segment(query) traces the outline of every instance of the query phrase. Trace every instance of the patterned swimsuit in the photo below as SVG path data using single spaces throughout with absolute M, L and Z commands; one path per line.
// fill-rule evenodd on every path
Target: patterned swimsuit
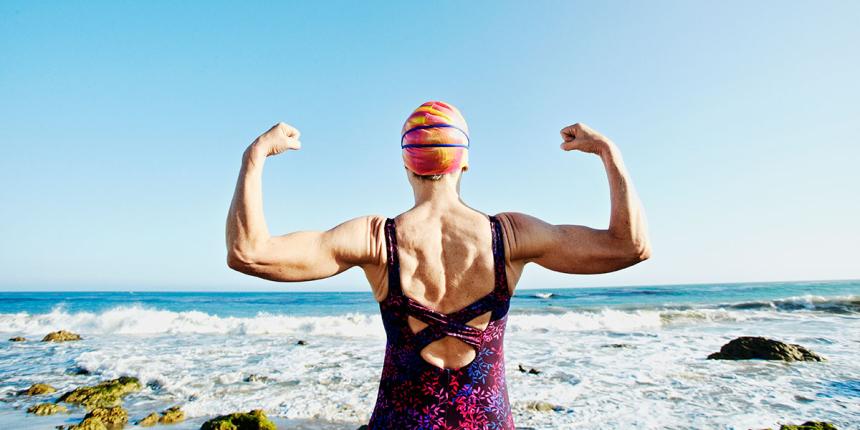
M 505 267 L 504 245 L 501 227 L 497 218 L 490 215 L 495 278 L 494 291 L 459 311 L 443 314 L 428 308 L 403 294 L 400 283 L 400 271 L 394 219 L 386 219 L 385 234 L 387 248 L 389 288 L 387 297 L 379 304 L 387 338 L 387 343 L 383 369 L 375 408 L 368 426 L 372 430 L 380 429 L 465 430 L 491 429 L 512 430 L 514 426 L 507 395 L 503 350 L 503 339 L 510 299 Z M 452 336 L 475 348 L 476 356 L 471 363 L 458 369 L 440 368 L 425 361 L 419 353 L 425 346 L 446 336 Z M 466 325 L 469 321 L 488 312 L 492 312 L 488 326 L 483 330 Z M 408 315 L 427 324 L 425 328 L 414 334 L 408 323 Z

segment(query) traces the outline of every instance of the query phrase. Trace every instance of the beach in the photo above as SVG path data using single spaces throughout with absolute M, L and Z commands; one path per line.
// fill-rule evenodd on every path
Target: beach
M 830 421 L 841 429 L 858 428 L 860 413 L 860 281 L 809 282 L 518 290 L 512 302 L 505 343 L 509 395 L 518 428 L 551 429 L 663 429 L 757 429 L 810 420 Z M 45 416 L 26 414 L 26 408 L 38 402 L 52 401 L 76 387 L 122 376 L 138 377 L 144 388 L 122 399 L 132 424 L 147 415 L 179 404 L 187 420 L 163 428 L 195 429 L 215 415 L 261 408 L 282 428 L 353 429 L 367 422 L 373 409 L 386 341 L 377 306 L 370 292 L 330 293 L 289 293 L 272 291 L 242 293 L 170 292 L 0 292 L 0 428 L 41 429 L 79 422 L 85 412 L 70 405 L 70 413 Z M 824 362 L 804 362 L 707 360 L 707 356 L 738 336 L 762 336 L 803 346 L 827 358 Z M 59 343 L 39 342 L 46 333 L 62 329 L 81 334 L 83 340 Z M 50 383 L 58 392 L 39 396 L 22 396 L 17 393 L 35 383 Z M 27 337 L 27 342 L 8 342 L 14 336 Z

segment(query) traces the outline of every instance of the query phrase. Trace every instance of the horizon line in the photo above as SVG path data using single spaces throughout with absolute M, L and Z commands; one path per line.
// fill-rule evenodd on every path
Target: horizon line
M 121 293 L 133 292 L 148 293 L 195 292 L 204 293 L 232 293 L 255 292 L 288 293 L 368 293 L 372 291 L 338 290 L 318 289 L 283 291 L 272 289 L 231 289 L 217 290 L 195 289 L 183 289 L 162 290 L 117 289 L 81 289 L 47 290 L 36 289 L 32 290 L 14 290 L 0 289 L 0 293 L 60 293 L 64 292 Z M 619 285 L 607 286 L 568 287 L 536 288 L 525 287 L 515 289 L 514 293 L 523 290 L 554 290 L 577 289 L 602 289 L 648 287 L 672 287 L 716 285 L 766 284 L 789 283 L 841 282 L 860 282 L 860 278 L 847 278 L 845 279 L 819 279 L 785 280 L 749 281 L 707 282 L 640 284 Z

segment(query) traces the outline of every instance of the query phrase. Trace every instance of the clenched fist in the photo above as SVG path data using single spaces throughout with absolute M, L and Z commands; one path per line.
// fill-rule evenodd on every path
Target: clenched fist
M 561 134 L 563 141 L 560 148 L 566 151 L 576 150 L 599 155 L 603 155 L 615 148 L 611 140 L 584 124 L 580 123 L 576 123 L 561 130 Z
M 300 132 L 295 128 L 282 122 L 280 122 L 258 137 L 251 145 L 250 149 L 254 152 L 264 155 L 267 157 L 279 154 L 288 150 L 297 150 L 301 148 L 300 136 Z

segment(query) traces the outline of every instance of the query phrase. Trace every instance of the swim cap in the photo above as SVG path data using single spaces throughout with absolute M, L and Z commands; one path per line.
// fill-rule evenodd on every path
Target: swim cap
M 416 108 L 403 125 L 401 139 L 402 156 L 406 167 L 418 175 L 434 175 L 451 173 L 463 167 L 468 167 L 468 149 L 469 145 L 468 126 L 457 108 L 449 104 L 439 101 L 429 101 Z

